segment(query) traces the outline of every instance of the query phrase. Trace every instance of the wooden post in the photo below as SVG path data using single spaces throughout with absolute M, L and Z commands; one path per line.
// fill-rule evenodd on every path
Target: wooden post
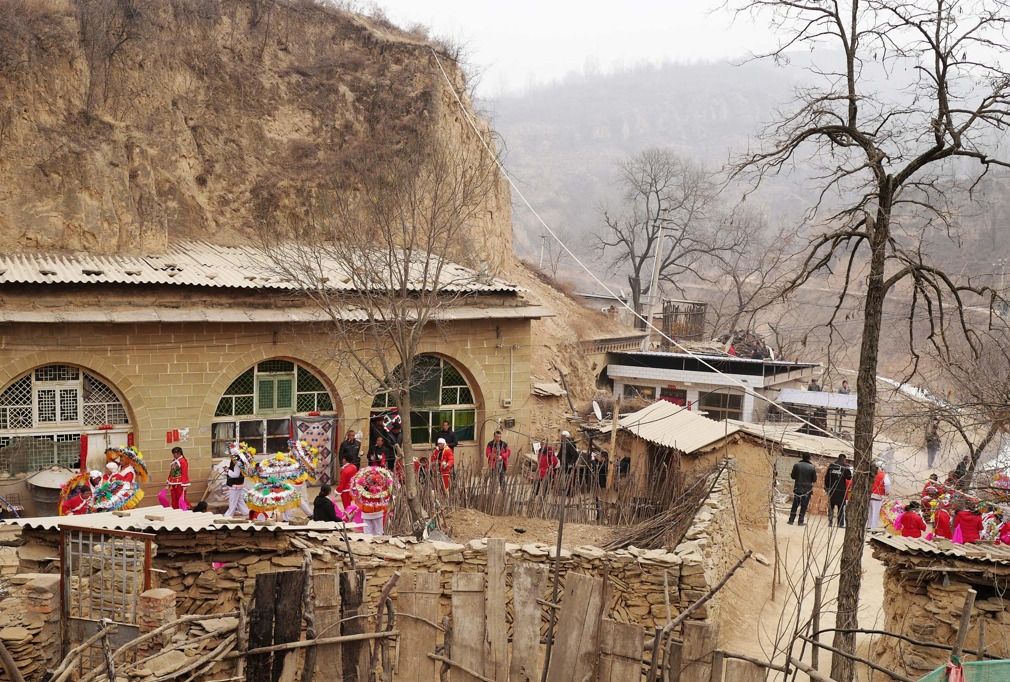
M 452 587 L 453 638 L 452 647 L 452 660 L 472 671 L 484 670 L 485 648 L 485 577 L 483 573 L 458 573 L 453 576 Z M 474 682 L 477 678 L 466 672 L 455 668 L 450 671 L 450 682 Z
M 712 653 L 717 645 L 718 635 L 718 624 L 698 621 L 684 621 L 683 626 L 683 660 L 681 670 L 681 682 L 709 682 L 711 677 Z
M 737 659 L 727 659 L 725 666 L 725 678 L 726 682 L 765 682 L 766 678 L 766 669 L 758 665 L 751 662 Z
M 276 592 L 276 573 L 264 573 L 256 576 L 252 609 L 249 620 L 249 649 L 255 649 L 272 645 L 273 641 L 274 610 L 273 603 Z M 271 678 L 271 655 L 267 653 L 248 656 L 245 674 L 245 682 L 269 682 Z
M 683 644 L 672 639 L 672 637 L 667 640 L 665 651 L 663 666 L 664 675 L 661 679 L 665 682 L 680 682 L 680 672 L 682 668 L 683 652 Z
M 969 589 L 964 603 L 957 633 L 951 656 L 960 656 L 967 636 L 970 625 L 970 618 L 974 603 L 977 594 L 975 590 Z
M 544 566 L 523 562 L 513 568 L 513 626 L 512 647 L 509 678 L 511 682 L 533 682 L 538 679 L 538 672 L 540 668 L 540 634 L 542 607 L 538 601 L 543 595 L 546 582 L 546 571 Z
M 977 660 L 984 661 L 986 657 L 985 649 L 986 645 L 985 638 L 985 627 L 986 619 L 983 614 L 978 620 L 978 639 Z
M 275 574 L 277 591 L 274 598 L 274 619 L 273 644 L 286 644 L 300 639 L 302 626 L 304 585 L 305 575 L 303 571 L 286 571 Z M 298 652 L 278 652 L 273 654 L 272 678 L 273 682 L 283 679 L 292 680 L 298 668 Z
M 723 677 L 724 657 L 722 652 L 717 650 L 712 655 L 712 662 L 709 681 L 712 682 L 723 682 Z
M 819 665 L 819 646 L 818 648 L 820 625 L 820 613 L 822 606 L 822 600 L 823 580 L 821 576 L 817 576 L 814 581 L 814 600 L 811 624 L 813 642 L 811 652 L 811 664 L 813 669 L 817 670 Z
M 362 618 L 353 618 L 353 616 L 361 614 L 365 585 L 365 573 L 361 569 L 350 572 L 341 573 L 339 577 L 341 608 L 341 635 L 359 635 L 364 633 L 364 623 Z M 343 682 L 358 682 L 365 679 L 367 672 L 367 647 L 360 642 L 345 644 L 342 651 Z
M 644 630 L 640 625 L 619 623 L 605 618 L 601 624 L 600 641 L 600 660 L 598 682 L 621 682 L 641 680 L 642 666 L 641 660 L 644 644 Z
M 547 674 L 547 682 L 581 682 L 587 679 L 592 679 L 596 669 L 601 615 L 604 608 L 604 585 L 602 580 L 571 572 L 566 575 L 565 594 L 558 619 L 556 645 L 550 659 Z
M 438 632 L 435 626 L 439 616 L 439 600 L 441 593 L 441 580 L 438 573 L 405 572 L 401 579 L 396 602 L 398 614 L 397 623 L 401 633 L 400 644 L 400 660 L 397 666 L 398 674 L 423 682 L 434 682 L 438 677 L 436 664 L 426 655 L 435 651 Z
M 339 624 L 341 620 L 340 609 L 340 593 L 337 573 L 316 575 L 314 579 L 316 628 L 321 637 L 329 637 L 340 634 Z M 339 671 L 343 671 L 341 651 L 341 646 L 332 644 L 319 646 L 317 656 L 315 670 L 318 680 L 330 679 Z
M 487 653 L 483 669 L 484 675 L 496 680 L 506 680 L 508 676 L 508 640 L 505 589 L 506 570 L 505 551 L 505 539 L 491 537 L 488 541 L 487 551 L 485 619 L 486 624 L 485 631 L 487 646 Z
M 613 489 L 617 476 L 618 465 L 619 461 L 616 456 L 616 450 L 617 436 L 619 428 L 619 421 L 622 396 L 619 395 L 615 401 L 612 416 L 611 435 L 609 457 L 609 465 L 610 469 L 607 481 L 607 489 Z

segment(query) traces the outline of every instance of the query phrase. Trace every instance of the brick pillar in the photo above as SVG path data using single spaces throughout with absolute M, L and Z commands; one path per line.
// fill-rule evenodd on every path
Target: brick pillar
M 163 625 L 176 619 L 176 592 L 166 588 L 160 588 L 144 591 L 140 596 L 138 612 L 138 627 L 140 636 L 151 632 Z M 157 636 L 141 644 L 137 650 L 137 660 L 141 659 L 158 652 L 168 646 L 175 633 L 175 628 L 170 628 Z
M 30 617 L 41 623 L 41 627 L 33 640 L 33 647 L 43 661 L 45 669 L 53 669 L 58 661 L 62 647 L 62 630 L 60 626 L 61 608 L 60 575 L 39 575 L 29 582 L 25 593 L 26 609 Z

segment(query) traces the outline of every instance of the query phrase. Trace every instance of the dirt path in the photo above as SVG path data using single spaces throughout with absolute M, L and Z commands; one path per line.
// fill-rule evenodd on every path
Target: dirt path
M 781 645 L 793 631 L 798 617 L 802 623 L 809 617 L 813 604 L 812 574 L 819 572 L 813 565 L 808 566 L 806 582 L 804 586 L 805 553 L 812 557 L 817 566 L 827 566 L 828 583 L 824 591 L 821 628 L 834 627 L 838 564 L 843 532 L 836 528 L 828 528 L 824 517 L 812 517 L 804 527 L 786 525 L 786 515 L 779 515 L 778 520 L 778 542 L 783 572 L 773 600 L 772 595 L 773 565 L 766 566 L 754 561 L 748 562 L 726 587 L 727 594 L 722 597 L 723 608 L 721 612 L 721 641 L 724 648 L 766 659 L 772 656 L 777 663 L 782 661 Z M 863 584 L 859 620 L 861 627 L 870 628 L 883 625 L 883 565 L 872 557 L 868 546 L 863 555 Z M 774 548 L 769 534 L 753 534 L 744 536 L 751 543 L 747 546 L 774 562 Z M 822 654 L 821 670 L 827 669 L 829 658 Z M 798 615 L 796 607 L 800 594 L 805 595 Z M 869 644 L 869 637 L 859 641 L 861 649 Z M 823 639 L 830 644 L 830 632 Z M 813 551 L 804 552 L 807 546 Z

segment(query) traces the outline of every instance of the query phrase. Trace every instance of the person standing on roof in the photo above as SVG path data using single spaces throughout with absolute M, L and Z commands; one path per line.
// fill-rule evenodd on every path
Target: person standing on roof
M 791 477 L 794 482 L 793 498 L 789 517 L 787 523 L 791 525 L 798 519 L 798 525 L 805 526 L 805 516 L 812 493 L 813 485 L 817 479 L 816 469 L 810 461 L 809 453 L 804 453 L 800 461 L 794 464 L 791 471 Z
M 810 391 L 821 392 L 821 387 L 815 378 L 811 378 L 806 390 Z
M 847 483 L 852 478 L 852 472 L 847 463 L 845 454 L 839 454 L 835 462 L 829 465 L 826 472 L 824 482 L 824 488 L 828 498 L 828 526 L 831 527 L 835 518 L 837 518 L 837 527 L 845 528 L 846 495 L 848 490 Z M 837 516 L 835 514 L 837 509 Z

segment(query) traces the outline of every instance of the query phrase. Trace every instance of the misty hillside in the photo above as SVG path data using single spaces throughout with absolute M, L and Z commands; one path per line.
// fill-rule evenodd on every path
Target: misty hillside
M 738 66 L 724 62 L 646 66 L 614 74 L 576 77 L 519 95 L 504 97 L 485 103 L 506 145 L 505 163 L 522 189 L 547 222 L 573 238 L 599 226 L 599 205 L 614 200 L 614 182 L 618 163 L 642 149 L 655 146 L 669 147 L 716 170 L 727 163 L 731 155 L 743 151 L 773 116 L 776 108 L 790 102 L 795 81 L 805 73 L 798 69 L 779 69 L 767 64 L 754 63 Z M 542 229 L 534 226 L 535 219 L 516 202 L 514 213 L 517 250 L 528 255 L 536 253 Z M 795 212 L 804 205 L 788 183 L 773 181 L 760 197 L 771 211 Z

